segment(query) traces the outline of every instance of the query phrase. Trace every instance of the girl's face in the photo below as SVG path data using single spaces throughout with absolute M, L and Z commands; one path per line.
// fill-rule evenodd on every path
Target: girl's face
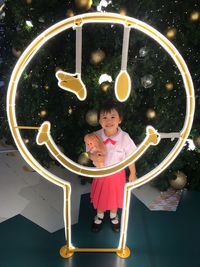
M 100 114 L 99 123 L 104 130 L 104 131 L 107 136 L 111 136 L 116 134 L 117 132 L 118 127 L 121 122 L 121 119 L 117 110 L 113 109 L 112 108 L 111 112 L 105 112 L 107 113 L 101 112 Z

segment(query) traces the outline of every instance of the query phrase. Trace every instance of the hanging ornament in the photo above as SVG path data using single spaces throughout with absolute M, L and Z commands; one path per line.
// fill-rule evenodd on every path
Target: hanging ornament
M 80 154 L 78 158 L 78 163 L 82 165 L 88 165 L 90 162 L 90 160 L 87 152 L 84 152 Z
M 43 110 L 39 112 L 38 115 L 43 118 L 44 117 L 47 115 L 47 111 L 45 110 Z
M 37 84 L 33 83 L 32 82 L 32 86 L 35 90 L 36 89 L 39 87 Z
M 140 57 L 145 57 L 148 53 L 149 52 L 147 48 L 148 47 L 142 47 L 141 49 L 140 47 L 139 54 Z
M 44 23 L 45 22 L 45 18 L 42 16 L 41 17 L 40 16 L 38 20 L 40 23 Z
M 110 82 L 106 81 L 102 83 L 101 83 L 100 87 L 103 92 L 107 92 L 109 90 L 110 86 Z
M 146 113 L 147 118 L 150 119 L 154 119 L 156 117 L 156 113 L 154 109 L 148 109 Z
M 173 83 L 171 82 L 167 82 L 165 85 L 166 90 L 171 91 L 174 87 Z
M 86 121 L 89 125 L 93 126 L 97 126 L 98 124 L 98 118 L 97 111 L 95 110 L 89 110 L 86 114 Z
M 169 179 L 169 182 L 171 186 L 172 187 L 177 190 L 180 190 L 184 188 L 187 183 L 187 177 L 183 172 L 179 171 L 175 172 L 175 179 Z
M 47 83 L 44 87 L 45 90 L 49 90 L 49 85 Z
M 127 14 L 127 9 L 125 7 L 121 7 L 119 11 L 119 14 L 122 15 L 126 16 Z
M 105 56 L 105 52 L 103 50 L 99 49 L 96 49 L 98 50 L 92 52 L 90 58 L 90 62 L 95 65 L 98 64 L 104 60 Z
M 27 144 L 29 143 L 29 139 L 23 139 L 24 143 Z
M 78 9 L 80 9 L 89 10 L 91 7 L 93 3 L 93 1 L 91 0 L 75 0 L 75 4 Z
M 28 4 L 32 4 L 32 0 L 26 0 L 27 5 Z
M 190 20 L 194 22 L 199 20 L 200 18 L 200 12 L 196 11 L 193 11 L 190 16 Z
M 149 74 L 150 75 L 146 75 L 141 78 L 141 83 L 144 88 L 151 88 L 154 84 L 154 79 L 153 75 Z
M 18 58 L 18 56 L 19 58 L 22 52 L 21 51 L 16 49 L 13 47 L 12 48 L 12 52 L 14 56 Z
M 68 109 L 68 114 L 71 115 L 73 111 L 72 107 L 70 106 Z
M 200 148 L 200 136 L 195 136 L 197 137 L 194 137 L 193 141 L 196 148 Z
M 3 20 L 5 17 L 5 12 L 1 12 L 0 15 L 0 20 Z
M 66 16 L 69 17 L 73 17 L 75 15 L 72 9 L 68 9 L 66 13 Z
M 170 28 L 169 30 L 168 28 L 166 35 L 169 39 L 173 39 L 176 35 L 177 31 L 175 28 Z

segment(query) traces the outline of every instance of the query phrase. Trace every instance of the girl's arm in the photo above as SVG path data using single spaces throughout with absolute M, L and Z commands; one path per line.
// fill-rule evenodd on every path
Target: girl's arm
M 129 165 L 130 174 L 129 177 L 129 182 L 132 182 L 136 180 L 137 179 L 136 172 L 135 163 L 131 163 L 133 164 Z

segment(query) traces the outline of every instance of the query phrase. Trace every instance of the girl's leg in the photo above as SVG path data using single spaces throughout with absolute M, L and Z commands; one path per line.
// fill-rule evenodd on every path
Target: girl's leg
M 101 230 L 104 216 L 104 212 L 98 209 L 97 210 L 97 214 L 94 219 L 92 226 L 92 231 L 95 232 L 99 232 Z
M 119 209 L 113 209 L 111 210 L 110 211 L 110 220 L 113 231 L 118 232 L 120 231 L 120 225 L 119 218 L 117 214 L 117 210 Z

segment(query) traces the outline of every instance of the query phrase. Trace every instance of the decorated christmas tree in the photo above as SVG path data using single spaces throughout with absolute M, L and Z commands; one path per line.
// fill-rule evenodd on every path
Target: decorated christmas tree
M 199 50 L 200 36 L 199 32 L 200 14 L 200 6 L 199 1 L 191 1 L 181 0 L 171 1 L 127 0 L 121 1 L 79 0 L 65 1 L 45 0 L 41 1 L 29 0 L 8 0 L 1 8 L 1 58 L 1 76 L 2 84 L 0 94 L 0 124 L 0 138 L 4 139 L 9 144 L 14 144 L 10 132 L 6 115 L 6 92 L 10 76 L 18 58 L 30 43 L 41 33 L 49 27 L 63 19 L 87 12 L 112 12 L 133 17 L 147 23 L 155 28 L 168 38 L 181 53 L 187 64 L 193 79 L 196 97 L 196 110 L 193 127 L 188 141 L 181 153 L 171 166 L 153 182 L 161 190 L 165 190 L 171 185 L 180 190 L 185 186 L 189 189 L 200 190 L 200 144 L 199 107 L 199 65 L 200 55 Z M 114 84 L 121 67 L 123 36 L 123 25 L 109 24 L 93 24 L 84 25 L 82 31 L 82 79 L 87 89 L 87 98 L 81 102 L 75 95 L 60 88 L 55 75 L 58 70 L 75 73 L 75 66 L 76 34 L 74 29 L 69 29 L 59 34 L 46 43 L 33 58 L 24 71 L 19 83 L 16 104 L 16 111 L 19 125 L 40 126 L 43 121 L 49 121 L 51 125 L 51 134 L 55 142 L 69 158 L 84 165 L 91 164 L 85 153 L 84 134 L 98 130 L 97 110 L 106 99 L 116 99 L 114 92 Z M 122 128 L 129 133 L 136 144 L 140 144 L 146 135 L 146 126 L 151 125 L 161 133 L 180 132 L 183 126 L 186 112 L 185 107 L 186 97 L 182 78 L 178 69 L 174 62 L 162 47 L 151 38 L 136 30 L 132 29 L 130 33 L 127 67 L 127 71 L 131 78 L 132 88 L 128 100 L 119 104 L 124 112 Z M 173 147 L 178 139 L 163 139 L 159 146 L 150 148 L 136 163 L 138 178 L 151 170 L 162 161 Z M 36 143 L 37 130 L 22 130 L 21 134 L 27 147 L 40 162 L 48 168 L 54 160 L 44 147 L 39 147 Z

